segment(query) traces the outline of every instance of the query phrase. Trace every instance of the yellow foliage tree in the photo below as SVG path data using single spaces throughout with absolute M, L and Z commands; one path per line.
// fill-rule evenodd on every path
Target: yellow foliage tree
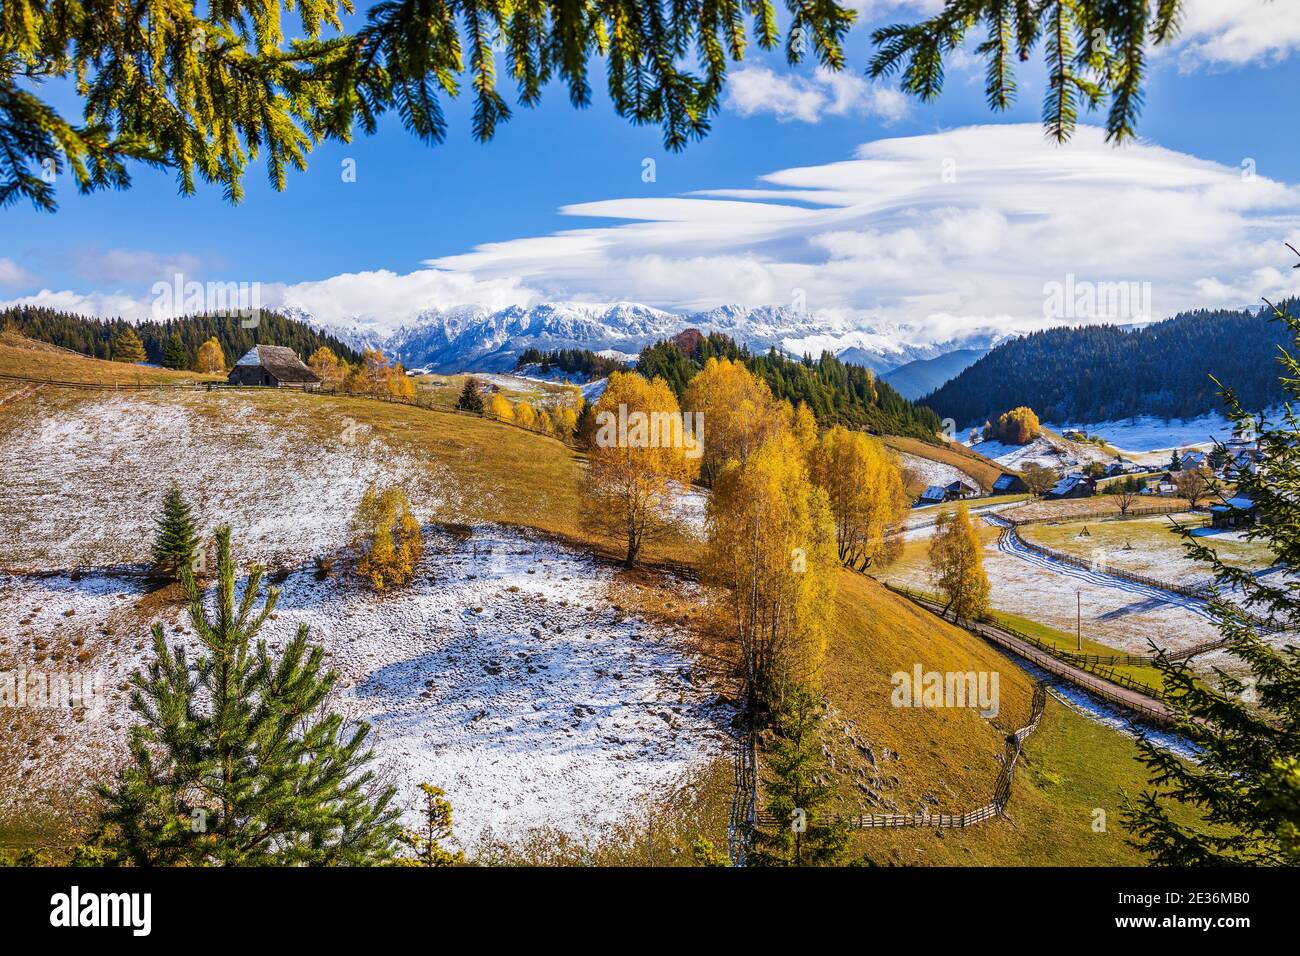
M 346 362 L 339 359 L 332 349 L 327 346 L 321 346 L 312 353 L 306 364 L 321 381 L 323 389 L 336 390 L 343 388 L 351 371 L 350 367 Z
M 1020 406 L 1001 415 L 994 425 L 986 424 L 984 431 L 984 440 L 995 440 L 1009 444 L 1025 445 L 1032 441 L 1041 434 L 1041 425 L 1035 412 L 1030 407 Z
M 812 479 L 826 492 L 835 524 L 839 559 L 846 565 L 860 571 L 897 550 L 889 547 L 888 530 L 899 522 L 909 507 L 902 472 L 895 458 L 880 441 L 862 432 L 835 426 L 826 432 L 810 453 Z
M 551 426 L 550 432 L 567 441 L 573 437 L 577 424 L 577 410 L 567 405 L 561 405 L 552 408 L 549 413 Z
M 811 452 L 818 440 L 818 426 L 814 414 L 806 402 L 800 402 L 793 411 L 792 422 L 792 429 L 795 439 L 806 454 Z
M 810 481 L 803 455 L 792 433 L 778 433 L 750 453 L 743 463 L 732 458 L 717 477 L 707 509 L 709 541 L 705 565 L 714 581 L 724 587 L 741 652 L 749 691 L 754 700 L 774 704 L 790 684 L 814 682 L 825 651 L 825 626 L 838 563 L 835 530 L 826 493 Z
M 206 374 L 218 374 L 225 371 L 225 359 L 223 351 L 217 338 L 213 335 L 198 348 L 194 367 L 195 371 Z
M 536 411 L 532 405 L 526 402 L 520 402 L 515 404 L 513 408 L 514 418 L 515 422 L 520 425 L 531 430 L 536 430 L 539 428 L 538 417 Z
M 752 374 L 742 362 L 710 357 L 702 370 L 691 379 L 683 398 L 683 406 L 688 410 L 703 415 L 704 451 L 700 470 L 702 479 L 711 484 L 729 460 L 743 461 L 773 433 L 789 425 L 792 413 L 787 403 L 777 402 L 766 383 Z
M 987 611 L 989 606 L 990 585 L 982 564 L 982 549 L 979 537 L 971 522 L 967 506 L 961 503 L 954 512 L 939 514 L 929 548 L 930 577 L 933 584 L 947 601 L 942 613 L 945 617 L 951 608 L 955 619 L 975 620 Z
M 606 388 L 593 410 L 598 426 L 588 458 L 588 475 L 581 489 L 583 522 L 590 528 L 625 542 L 625 565 L 632 568 L 643 545 L 673 524 L 672 501 L 693 476 L 696 462 L 688 457 L 680 435 L 681 417 L 675 394 L 662 378 L 651 382 L 636 373 L 615 372 L 609 377 Z M 668 423 L 668 441 L 660 427 Z M 676 421 L 677 431 L 674 435 L 672 421 Z
M 364 493 L 352 524 L 354 546 L 358 549 L 357 572 L 380 591 L 407 583 L 411 578 L 422 553 L 422 534 L 419 522 L 412 516 L 410 503 L 404 491 L 397 485 L 381 487 L 373 483 Z
M 416 392 L 415 383 L 406 373 L 401 363 L 389 358 L 379 349 L 367 349 L 363 352 L 361 364 L 349 370 L 345 384 L 347 391 L 379 398 L 414 399 Z
M 498 420 L 510 422 L 515 420 L 514 411 L 510 402 L 498 392 L 492 395 L 488 405 L 488 410 L 490 415 Z

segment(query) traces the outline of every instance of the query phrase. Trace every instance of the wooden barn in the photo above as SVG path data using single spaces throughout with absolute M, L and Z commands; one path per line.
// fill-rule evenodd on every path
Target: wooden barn
M 301 360 L 293 350 L 286 347 L 267 345 L 256 345 L 240 358 L 228 376 L 229 384 L 237 385 L 285 388 L 318 389 L 321 381 Z
M 967 482 L 960 480 L 956 480 L 944 487 L 945 496 L 946 500 L 959 500 L 967 498 L 979 496 L 981 490 Z
M 1029 490 L 1022 477 L 1016 474 L 1004 473 L 997 478 L 992 487 L 993 494 L 1002 494 L 1023 493 Z
M 1096 493 L 1096 485 L 1094 480 L 1084 474 L 1072 473 L 1064 477 L 1050 490 L 1043 497 L 1048 500 L 1071 499 L 1089 497 Z
M 1212 527 L 1220 529 L 1228 529 L 1246 527 L 1254 523 L 1257 516 L 1257 506 L 1253 500 L 1244 496 L 1237 496 L 1210 507 Z

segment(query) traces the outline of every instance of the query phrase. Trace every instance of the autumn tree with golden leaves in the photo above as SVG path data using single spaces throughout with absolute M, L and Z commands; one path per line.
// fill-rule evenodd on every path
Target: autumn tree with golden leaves
M 193 370 L 205 374 L 219 374 L 225 371 L 225 359 L 223 351 L 217 337 L 213 336 L 199 346 Z
M 491 395 L 487 410 L 490 416 L 500 421 L 513 422 L 515 418 L 514 410 L 510 402 L 500 393 L 496 392 Z
M 357 573 L 368 581 L 377 590 L 381 591 L 407 583 L 412 578 L 423 549 L 421 526 L 411 512 L 410 501 L 398 485 L 383 487 L 373 484 L 364 493 L 352 524 L 353 538 L 358 555 L 356 566 Z
M 589 528 L 625 543 L 625 565 L 631 568 L 645 543 L 665 532 L 673 523 L 673 500 L 693 479 L 698 461 L 689 456 L 684 435 L 673 431 L 684 427 L 675 394 L 663 379 L 648 380 L 635 373 L 613 372 L 604 392 L 594 408 L 597 427 L 588 457 L 588 475 L 581 489 L 583 523 Z
M 773 707 L 791 685 L 814 683 L 825 651 L 825 627 L 838 561 L 835 528 L 826 494 L 810 480 L 804 456 L 790 431 L 778 432 L 751 453 L 743 463 L 732 458 L 717 477 L 708 506 L 708 548 L 704 565 L 715 583 L 723 587 L 742 655 L 745 676 L 752 701 Z
M 683 407 L 703 416 L 706 440 L 700 471 L 703 480 L 711 485 L 729 460 L 743 461 L 774 432 L 790 426 L 791 411 L 788 404 L 775 399 L 767 383 L 753 375 L 742 362 L 710 357 L 702 370 L 691 379 L 683 398 Z
M 308 360 L 307 365 L 311 370 L 321 381 L 323 387 L 330 390 L 337 390 L 343 387 L 349 376 L 350 368 L 347 362 L 340 359 L 329 346 L 320 346 L 312 354 Z
M 950 609 L 955 619 L 975 620 L 987 611 L 989 606 L 990 585 L 982 564 L 982 545 L 965 504 L 960 504 L 954 512 L 941 513 L 938 517 L 929 549 L 930 577 L 933 584 L 947 601 L 942 613 L 946 617 Z
M 862 432 L 835 426 L 827 431 L 812 449 L 809 457 L 813 481 L 826 492 L 836 529 L 837 550 L 841 563 L 861 572 L 890 552 L 888 531 L 901 520 L 909 507 L 902 472 L 894 457 L 880 441 Z

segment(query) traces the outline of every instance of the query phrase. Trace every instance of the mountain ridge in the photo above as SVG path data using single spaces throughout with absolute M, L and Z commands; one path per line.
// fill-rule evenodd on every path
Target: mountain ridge
M 614 350 L 631 354 L 689 328 L 722 333 L 757 351 L 776 350 L 797 357 L 828 351 L 882 374 L 919 359 L 932 359 L 964 347 L 987 348 L 998 337 L 993 333 L 976 333 L 966 339 L 927 343 L 908 341 L 914 330 L 900 325 L 861 329 L 782 306 L 745 307 L 729 304 L 693 313 L 670 312 L 635 302 L 585 303 L 549 301 L 527 306 L 512 305 L 498 310 L 472 305 L 428 309 L 388 333 L 361 319 L 346 325 L 319 322 L 306 310 L 290 306 L 279 311 L 357 349 L 380 348 L 409 367 L 438 372 L 468 371 L 509 371 L 523 352 L 532 347 L 544 352 L 563 349 Z

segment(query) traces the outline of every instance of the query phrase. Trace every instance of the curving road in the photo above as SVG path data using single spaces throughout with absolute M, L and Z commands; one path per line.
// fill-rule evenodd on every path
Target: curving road
M 1080 567 L 1042 555 L 1025 545 L 1013 525 L 995 515 L 987 514 L 982 517 L 990 524 L 1003 530 L 997 542 L 997 551 L 1017 558 L 1042 569 L 1098 586 L 1113 589 L 1156 600 L 1181 608 L 1213 622 L 1218 621 L 1205 601 L 1185 596 L 1153 586 L 1139 583 L 1098 571 Z

